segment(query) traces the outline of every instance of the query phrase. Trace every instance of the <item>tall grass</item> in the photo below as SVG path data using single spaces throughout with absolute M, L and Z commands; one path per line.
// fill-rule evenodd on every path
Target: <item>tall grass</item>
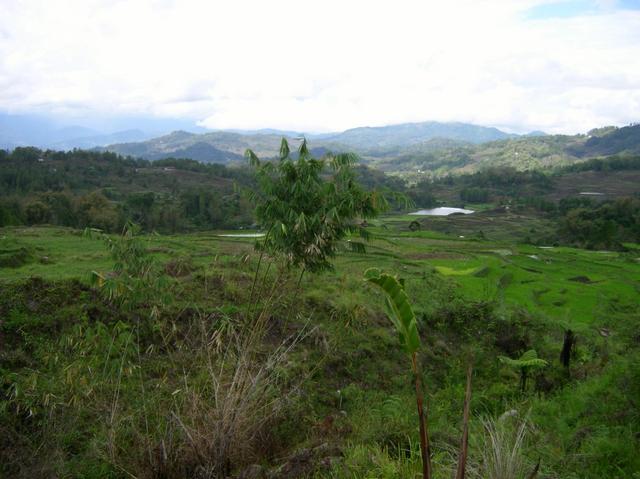
M 498 418 L 483 419 L 482 423 L 484 435 L 481 444 L 481 461 L 479 478 L 488 479 L 528 479 L 536 476 L 530 474 L 532 469 L 528 464 L 523 453 L 528 427 L 528 420 L 519 418 L 516 411 L 508 411 Z M 537 467 L 533 469 L 537 471 Z
M 233 469 L 257 461 L 267 453 L 271 439 L 271 427 L 285 412 L 297 390 L 296 384 L 287 377 L 286 371 L 291 351 L 304 335 L 304 332 L 297 333 L 274 346 L 265 347 L 264 340 L 268 328 L 263 317 L 258 323 L 228 335 L 226 348 L 219 354 L 209 341 L 204 341 L 196 359 L 204 365 L 204 380 L 194 385 L 185 377 L 188 390 L 182 408 L 172 414 L 183 434 L 181 447 L 196 465 L 200 477 L 223 477 L 230 474 Z

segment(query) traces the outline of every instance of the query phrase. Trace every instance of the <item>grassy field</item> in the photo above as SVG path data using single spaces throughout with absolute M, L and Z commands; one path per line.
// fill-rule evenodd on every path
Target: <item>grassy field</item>
M 471 452 L 471 469 L 481 471 L 483 434 L 480 417 L 496 417 L 513 408 L 532 425 L 522 452 L 530 465 L 541 459 L 542 478 L 639 477 L 638 440 L 638 335 L 640 279 L 640 251 L 635 244 L 625 253 L 520 244 L 514 238 L 534 228 L 545 228 L 543 219 L 488 211 L 478 216 L 425 219 L 421 231 L 408 231 L 412 216 L 388 216 L 373 222 L 369 229 L 375 235 L 365 255 L 344 251 L 335 258 L 335 271 L 318 276 L 305 275 L 297 288 L 296 277 L 276 288 L 268 339 L 276 342 L 310 325 L 310 333 L 301 340 L 282 373 L 301 391 L 270 432 L 267 447 L 257 456 L 244 456 L 230 472 L 237 478 L 252 462 L 280 477 L 412 477 L 420 470 L 414 406 L 407 360 L 396 346 L 396 337 L 384 315 L 382 299 L 362 282 L 363 271 L 374 266 L 404 277 L 424 335 L 424 364 L 437 477 L 450 477 L 459 435 L 465 366 L 471 357 L 475 363 Z M 159 467 L 147 441 L 156 434 L 168 449 L 167 410 L 186 415 L 187 377 L 197 385 L 203 374 L 195 365 L 200 355 L 188 352 L 192 318 L 227 318 L 232 322 L 249 313 L 252 278 L 260 256 L 253 250 L 254 239 L 221 237 L 218 232 L 142 237 L 147 251 L 168 274 L 176 305 L 166 310 L 162 324 L 138 341 L 137 356 L 112 355 L 113 344 L 123 338 L 128 316 L 114 312 L 88 288 L 92 271 L 111 272 L 114 263 L 101 240 L 67 228 L 37 227 L 0 229 L 0 278 L 3 356 L 3 416 L 8 439 L 0 443 L 13 456 L 3 472 L 25 477 L 181 477 Z M 515 355 L 533 347 L 550 365 L 526 394 L 518 391 L 517 373 L 499 364 L 498 355 Z M 565 330 L 571 329 L 579 336 L 571 372 L 557 364 Z M 108 329 L 106 345 L 73 336 L 95 330 L 98 321 Z M 187 442 L 175 451 L 174 462 L 194 460 Z M 277 270 L 264 268 L 266 290 Z M 120 365 L 119 384 L 107 373 Z M 73 339 L 85 347 L 63 346 Z M 130 361 L 131 375 L 121 372 Z M 112 405 L 115 390 L 120 406 Z M 176 274 L 176 264 L 188 265 Z M 139 406 L 141 390 L 147 399 Z
M 337 260 L 337 274 L 352 274 L 358 276 L 370 265 L 398 272 L 408 278 L 420 276 L 425 271 L 435 270 L 442 276 L 454 279 L 462 289 L 463 296 L 478 300 L 499 300 L 540 312 L 552 319 L 572 327 L 596 326 L 606 320 L 603 307 L 613 301 L 633 304 L 640 292 L 640 254 L 582 250 L 563 247 L 539 247 L 455 236 L 429 231 L 412 232 L 399 230 L 413 218 L 400 216 L 383 221 L 386 228 L 375 227 L 371 230 L 377 238 L 369 247 L 369 255 L 360 255 L 344 252 Z M 4 251 L 25 248 L 33 252 L 31 260 L 21 267 L 0 269 L 0 280 L 18 280 L 36 276 L 51 280 L 77 278 L 86 281 L 92 271 L 108 271 L 112 262 L 102 243 L 73 230 L 43 227 L 6 229 L 0 233 L 0 249 Z M 146 246 L 159 261 L 167 262 L 176 257 L 188 257 L 195 266 L 204 268 L 240 255 L 253 253 L 253 239 L 221 237 L 224 232 L 170 236 L 153 235 L 145 237 Z M 466 216 L 448 219 L 440 218 L 427 220 L 444 224 L 466 221 Z

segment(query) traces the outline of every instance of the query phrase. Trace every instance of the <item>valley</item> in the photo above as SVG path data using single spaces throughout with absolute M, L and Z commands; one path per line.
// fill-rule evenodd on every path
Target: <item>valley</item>
M 0 479 L 640 479 L 640 0 L 396 1 L 357 2 L 113 0 L 0 0 Z
M 343 153 L 315 159 L 316 143 L 302 142 L 294 152 L 283 139 L 273 161 L 269 137 L 259 151 L 246 151 L 246 159 L 219 164 L 171 158 L 152 161 L 99 151 L 44 151 L 32 147 L 0 152 L 0 367 L 2 393 L 0 471 L 10 476 L 119 477 L 341 478 L 414 477 L 423 469 L 407 361 L 379 294 L 363 278 L 373 268 L 396 276 L 413 307 L 420 345 L 415 367 L 422 370 L 435 479 L 450 477 L 456 467 L 458 441 L 465 428 L 470 436 L 467 469 L 481 478 L 496 450 L 489 440 L 499 430 L 503 447 L 513 447 L 521 475 L 536 469 L 545 478 L 628 476 L 640 468 L 635 448 L 640 417 L 633 399 L 638 396 L 640 257 L 639 157 L 627 153 L 556 163 L 550 168 L 521 169 L 501 160 L 494 142 L 465 148 L 492 148 L 494 161 L 473 171 L 448 170 L 446 175 L 389 174 L 374 168 L 376 161 Z M 470 399 L 463 404 L 466 368 L 472 367 Z M 533 353 L 538 368 L 525 375 L 523 361 Z M 497 141 L 530 143 L 544 137 Z M 460 422 L 466 402 L 469 422 Z M 234 148 L 253 145 L 246 138 Z

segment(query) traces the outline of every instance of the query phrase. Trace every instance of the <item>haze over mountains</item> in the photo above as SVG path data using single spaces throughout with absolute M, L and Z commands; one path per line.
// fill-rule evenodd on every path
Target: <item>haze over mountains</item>
M 417 123 L 409 123 L 378 127 L 361 127 L 339 132 L 317 134 L 308 132 L 272 129 L 268 128 L 257 130 L 208 130 L 197 125 L 195 121 L 170 119 L 124 118 L 97 120 L 86 119 L 64 120 L 36 115 L 16 115 L 0 113 L 0 148 L 9 149 L 19 146 L 29 146 L 65 150 L 146 141 L 178 131 L 184 131 L 190 133 L 202 133 L 221 132 L 252 136 L 274 135 L 280 137 L 296 137 L 305 136 L 310 139 L 322 140 L 326 142 L 333 142 L 359 149 L 375 148 L 410 145 L 436 138 L 442 138 L 477 143 L 520 136 L 507 133 L 495 128 L 462 123 L 442 123 L 433 121 Z M 181 140 L 185 139 L 179 135 L 173 139 Z
M 421 122 L 377 127 L 360 127 L 337 133 L 310 134 L 306 133 L 268 129 L 253 131 L 215 131 L 199 134 L 182 131 L 177 131 L 161 137 L 141 142 L 132 142 L 109 145 L 105 149 L 125 155 L 139 156 L 148 159 L 158 159 L 170 157 L 186 157 L 200 161 L 211 162 L 225 162 L 241 158 L 246 148 L 251 148 L 260 156 L 271 157 L 277 154 L 282 137 L 293 139 L 305 136 L 318 155 L 327 150 L 338 151 L 355 151 L 366 156 L 382 156 L 428 143 L 427 148 L 436 145 L 456 145 L 479 144 L 486 142 L 520 137 L 517 135 L 504 132 L 496 128 L 460 123 Z
M 272 129 L 250 130 L 206 130 L 187 120 L 122 119 L 118 121 L 93 122 L 88 126 L 61 126 L 52 120 L 37 116 L 0 114 L 0 149 L 11 149 L 21 145 L 60 150 L 96 148 L 124 155 L 153 160 L 168 158 L 187 158 L 208 163 L 232 163 L 242 161 L 245 150 L 251 147 L 260 157 L 269 158 L 277 156 L 282 136 L 294 141 L 305 135 L 313 154 L 320 156 L 329 151 L 352 151 L 357 153 L 370 165 L 388 172 L 408 174 L 442 174 L 475 171 L 481 167 L 507 165 L 521 169 L 542 168 L 568 164 L 592 157 L 626 153 L 640 153 L 640 126 L 616 127 L 601 127 L 579 135 L 547 135 L 543 132 L 533 132 L 523 135 L 508 133 L 496 128 L 457 122 L 444 123 L 432 121 L 375 127 L 358 127 L 341 132 L 316 134 Z M 139 128 L 113 129 L 138 125 Z
M 319 157 L 326 151 L 352 151 L 357 153 L 370 165 L 388 172 L 408 174 L 438 174 L 469 172 L 488 166 L 511 166 L 521 169 L 543 168 L 570 164 L 590 157 L 626 153 L 640 153 L 640 126 L 599 128 L 582 135 L 546 135 L 541 132 L 533 132 L 527 135 L 508 134 L 495 128 L 459 123 L 423 122 L 371 128 L 367 127 L 351 129 L 337 134 L 306 135 L 312 152 Z M 255 132 L 217 131 L 199 134 L 180 131 L 146 141 L 115 144 L 103 148 L 108 151 L 154 160 L 172 157 L 193 159 L 204 162 L 226 163 L 241 160 L 246 149 L 251 148 L 261 157 L 268 158 L 277 156 L 282 135 L 294 141 L 301 133 L 268 130 Z
M 0 112 L 0 149 L 10 149 L 20 146 L 33 146 L 45 149 L 68 150 L 75 148 L 90 148 L 117 143 L 143 141 L 180 129 L 195 132 L 204 132 L 208 130 L 197 126 L 193 121 L 170 119 L 159 119 L 143 117 L 126 117 L 91 119 L 84 118 L 72 119 L 66 119 L 33 114 L 25 115 L 9 114 Z

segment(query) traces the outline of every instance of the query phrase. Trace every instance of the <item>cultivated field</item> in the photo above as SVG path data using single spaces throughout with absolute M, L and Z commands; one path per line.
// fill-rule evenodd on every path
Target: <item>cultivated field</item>
M 544 477 L 629 477 L 640 468 L 636 452 L 638 375 L 637 328 L 640 285 L 640 247 L 632 245 L 624 253 L 526 245 L 514 240 L 532 228 L 545 228 L 543 219 L 513 213 L 491 211 L 475 215 L 424 219 L 421 231 L 408 231 L 412 216 L 386 216 L 368 227 L 374 238 L 365 254 L 343 251 L 335 259 L 336 271 L 318 276 L 305 275 L 299 286 L 282 271 L 269 326 L 269 341 L 277 342 L 304 329 L 306 335 L 291 353 L 283 373 L 298 392 L 267 438 L 262 458 L 287 470 L 297 464 L 293 474 L 272 477 L 409 477 L 420 470 L 413 394 L 405 356 L 396 348 L 396 337 L 384 315 L 382 301 L 362 280 L 363 271 L 373 266 L 404 277 L 420 323 L 437 477 L 447 477 L 454 465 L 461 418 L 465 364 L 475 365 L 472 416 L 471 467 L 480 468 L 484 433 L 481 418 L 515 410 L 532 425 L 521 452 L 530 467 L 540 458 Z M 8 419 L 6 471 L 36 470 L 88 477 L 123 477 L 159 465 L 154 456 L 144 459 L 152 444 L 166 444 L 168 431 L 181 429 L 165 416 L 170 409 L 184 421 L 196 421 L 184 409 L 199 354 L 184 349 L 204 317 L 214 329 L 237 322 L 248 313 L 254 272 L 259 258 L 251 239 L 220 237 L 218 232 L 142 237 L 149 255 L 161 264 L 176 301 L 161 314 L 155 330 L 140 329 L 137 354 L 107 361 L 110 341 L 121 341 L 128 315 L 115 311 L 89 288 L 92 270 L 108 275 L 114 266 L 102 240 L 67 228 L 35 227 L 0 229 L 0 278 L 3 354 L 3 389 L 9 392 L 3 415 L 18 410 L 21 418 Z M 550 364 L 524 392 L 519 391 L 517 374 L 497 361 L 500 354 L 515 357 L 525 349 L 534 349 Z M 572 365 L 568 371 L 557 362 L 566 329 L 571 329 L 579 339 Z M 198 456 L 177 453 L 193 447 L 186 441 L 167 456 L 186 471 Z M 117 370 L 118 360 L 133 367 L 131 375 L 122 372 L 116 389 L 113 377 L 95 372 Z M 99 323 L 107 332 L 105 345 L 88 339 Z M 272 287 L 277 267 L 265 273 L 261 295 Z M 43 431 L 36 444 L 24 441 L 23 431 Z M 250 455 L 237 458 L 240 469 L 256 460 Z M 295 451 L 303 451 L 307 462 L 301 465 Z M 199 431 L 198 421 L 189 423 L 188 431 Z M 118 406 L 112 402 L 117 389 Z

